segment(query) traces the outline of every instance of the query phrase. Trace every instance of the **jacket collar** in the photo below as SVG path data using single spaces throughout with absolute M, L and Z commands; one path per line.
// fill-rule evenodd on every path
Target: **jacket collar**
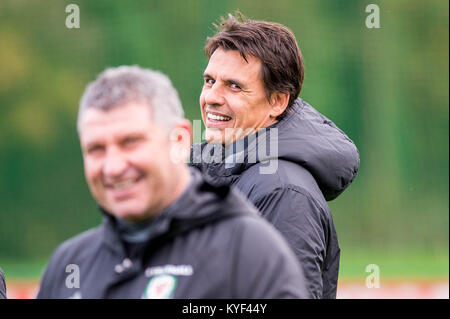
M 176 201 L 157 216 L 154 220 L 151 226 L 151 233 L 146 242 L 150 243 L 154 241 L 172 237 L 196 227 L 213 222 L 217 220 L 233 216 L 240 212 L 239 208 L 234 209 L 229 203 L 220 203 L 228 200 L 230 190 L 230 186 L 213 185 L 204 180 L 200 172 L 195 168 L 190 168 L 192 178 L 190 184 L 187 189 Z M 121 237 L 116 218 L 100 206 L 98 206 L 103 215 L 103 230 L 102 243 L 107 247 L 117 254 L 125 255 L 125 246 Z
M 228 149 L 220 145 L 209 143 L 205 143 L 193 145 L 191 155 L 191 165 L 196 166 L 204 172 L 213 183 L 226 184 L 233 184 L 247 168 L 258 163 L 272 159 L 278 159 L 288 161 L 301 166 L 310 172 L 316 181 L 326 199 L 331 200 L 337 197 L 350 185 L 359 170 L 359 153 L 354 143 L 331 121 L 321 114 L 302 99 L 298 98 L 291 107 L 286 117 L 269 127 L 234 143 Z M 227 151 L 233 150 L 229 154 L 235 156 L 236 162 L 226 165 L 225 159 L 233 159 L 233 157 L 222 155 Z M 276 147 L 276 152 L 271 151 L 272 145 Z M 268 151 L 260 151 L 261 147 Z M 209 156 L 212 152 L 216 156 Z M 235 147 L 241 144 L 241 148 Z M 245 151 L 240 153 L 240 149 Z
M 219 185 L 229 185 L 234 183 L 245 170 L 258 163 L 274 159 L 278 159 L 278 144 L 279 130 L 284 130 L 295 114 L 301 111 L 303 104 L 299 103 L 294 103 L 285 117 L 279 121 L 250 135 L 238 140 L 231 144 L 226 146 L 218 144 L 204 142 L 200 144 L 193 145 L 191 151 L 190 164 L 204 172 L 206 171 L 206 178 L 213 183 Z M 277 151 L 274 152 L 275 147 Z

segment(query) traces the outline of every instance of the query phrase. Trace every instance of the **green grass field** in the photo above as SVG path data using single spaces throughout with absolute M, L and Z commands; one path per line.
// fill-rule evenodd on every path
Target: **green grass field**
M 443 279 L 449 277 L 449 256 L 448 251 L 443 251 L 436 253 L 416 253 L 407 251 L 389 252 L 381 252 L 353 251 L 348 253 L 344 252 L 341 254 L 340 271 L 340 280 L 350 280 L 368 276 L 370 272 L 366 272 L 366 267 L 370 264 L 375 264 L 379 266 L 380 272 L 380 277 L 386 279 L 404 280 L 408 279 L 415 280 L 426 280 Z
M 341 253 L 340 272 L 339 280 L 352 280 L 362 278 L 370 275 L 365 270 L 367 265 L 371 264 L 375 264 L 379 266 L 381 277 L 387 279 L 412 279 L 423 280 L 444 279 L 449 277 L 449 256 L 448 251 L 442 251 L 438 253 L 430 254 L 399 251 L 386 253 L 382 252 L 352 251 L 350 253 L 348 249 Z M 46 261 L 20 261 L 16 262 L 12 261 L 2 261 L 0 265 L 4 271 L 7 279 L 12 280 L 22 279 L 31 280 L 35 280 L 39 279 L 46 265 Z

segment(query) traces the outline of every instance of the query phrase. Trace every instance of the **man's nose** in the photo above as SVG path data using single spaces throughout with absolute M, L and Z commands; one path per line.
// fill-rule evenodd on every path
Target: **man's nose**
M 204 96 L 205 100 L 206 105 L 223 105 L 225 101 L 223 89 L 219 84 L 216 83 L 206 91 Z
M 123 174 L 127 168 L 128 167 L 128 163 L 126 159 L 120 152 L 120 151 L 109 150 L 104 162 L 103 171 L 104 176 L 107 177 L 117 177 Z

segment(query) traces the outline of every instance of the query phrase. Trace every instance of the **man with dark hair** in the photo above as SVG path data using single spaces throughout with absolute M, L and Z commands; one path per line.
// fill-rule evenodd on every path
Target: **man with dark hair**
M 243 16 L 239 18 L 229 15 L 227 19 L 223 18 L 215 35 L 207 39 L 205 49 L 208 64 L 204 72 L 204 83 L 200 98 L 202 118 L 206 128 L 205 135 L 206 143 L 193 145 L 191 156 L 192 165 L 199 167 L 210 181 L 217 184 L 231 184 L 238 188 L 284 236 L 296 254 L 303 268 L 311 296 L 315 298 L 336 298 L 340 251 L 332 216 L 326 201 L 334 199 L 348 187 L 356 175 L 359 167 L 359 154 L 353 142 L 328 119 L 298 97 L 304 78 L 304 68 L 302 55 L 292 32 L 286 27 L 277 23 L 248 20 Z
M 0 269 L 0 299 L 5 299 L 7 298 L 6 293 L 6 285 L 5 281 L 4 274 L 1 268 Z
M 222 187 L 214 186 L 204 180 L 196 168 L 187 168 L 186 161 L 191 145 L 191 123 L 186 120 L 176 91 L 167 77 L 159 72 L 133 67 L 123 66 L 106 70 L 87 87 L 80 103 L 78 127 L 86 180 L 93 196 L 100 206 L 105 219 L 101 225 L 65 242 L 57 248 L 42 278 L 38 298 L 308 298 L 308 294 L 300 265 L 285 241 L 270 224 L 258 216 L 256 209 L 240 194 L 226 186 Z

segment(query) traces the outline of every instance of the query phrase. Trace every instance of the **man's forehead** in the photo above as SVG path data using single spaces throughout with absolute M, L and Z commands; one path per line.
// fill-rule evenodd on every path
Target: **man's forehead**
M 116 106 L 106 110 L 93 107 L 86 108 L 81 115 L 80 123 L 81 127 L 88 126 L 106 125 L 115 123 L 119 124 L 121 123 L 125 125 L 126 123 L 131 122 L 137 125 L 147 125 L 151 123 L 151 113 L 149 107 L 143 104 L 135 103 L 129 103 L 125 105 Z
M 239 51 L 235 50 L 225 50 L 221 48 L 217 48 L 211 56 L 208 64 L 206 68 L 205 73 L 216 73 L 214 72 L 224 73 L 232 75 L 243 75 L 252 76 L 250 75 L 258 76 L 261 68 L 261 60 L 258 58 L 247 54 L 245 60 Z M 249 74 L 249 71 L 253 71 L 253 74 Z
M 153 128 L 154 124 L 151 118 L 150 108 L 144 105 L 135 104 L 116 107 L 106 110 L 95 108 L 88 108 L 83 111 L 80 120 L 80 138 L 85 141 L 104 137 L 107 138 L 108 134 L 123 135 L 146 131 Z

